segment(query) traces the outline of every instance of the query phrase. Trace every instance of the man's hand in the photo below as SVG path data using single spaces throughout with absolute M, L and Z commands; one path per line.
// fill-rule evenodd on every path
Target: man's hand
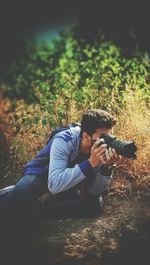
M 105 163 L 104 157 L 103 156 L 105 153 L 107 149 L 107 144 L 101 144 L 98 148 L 96 143 L 97 142 L 95 142 L 91 149 L 91 154 L 89 160 L 90 163 L 93 168 L 97 166 L 102 163 Z
M 104 156 L 104 164 L 106 164 L 110 166 L 116 164 L 116 162 L 120 161 L 122 157 L 121 155 L 118 155 L 114 148 L 108 147 L 110 148 L 106 149 Z
M 109 166 L 113 165 L 121 159 L 122 157 L 116 153 L 115 149 L 114 149 L 110 147 L 107 150 L 107 144 L 101 144 L 98 148 L 96 141 L 95 143 L 91 149 L 91 155 L 89 159 L 89 161 L 92 167 L 95 167 L 99 165 L 100 164 L 105 164 Z M 102 141 L 103 143 L 103 139 L 101 139 Z

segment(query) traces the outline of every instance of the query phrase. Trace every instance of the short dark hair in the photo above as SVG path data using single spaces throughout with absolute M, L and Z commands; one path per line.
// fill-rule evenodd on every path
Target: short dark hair
M 87 111 L 82 115 L 81 124 L 81 135 L 83 132 L 87 132 L 87 133 L 92 136 L 92 134 L 96 132 L 97 129 L 102 128 L 106 128 L 110 129 L 116 124 L 116 120 L 111 114 L 106 111 L 99 109 L 91 109 Z

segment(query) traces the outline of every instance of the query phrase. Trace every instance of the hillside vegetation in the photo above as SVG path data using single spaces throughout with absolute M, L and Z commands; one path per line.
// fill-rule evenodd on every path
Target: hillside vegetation
M 91 43 L 76 38 L 73 31 L 60 33 L 60 38 L 52 42 L 37 46 L 33 38 L 26 39 L 26 51 L 19 60 L 13 63 L 10 69 L 6 72 L 1 81 L 1 85 L 2 95 L 5 100 L 5 107 L 2 119 L 13 132 L 14 137 L 10 137 L 10 164 L 14 171 L 14 176 L 8 174 L 7 179 L 17 177 L 21 174 L 23 164 L 33 157 L 41 147 L 45 144 L 51 130 L 57 126 L 61 126 L 74 121 L 80 121 L 81 114 L 86 110 L 90 108 L 101 108 L 109 111 L 117 117 L 118 121 L 114 133 L 119 139 L 130 140 L 134 140 L 138 146 L 137 160 L 133 161 L 125 160 L 116 170 L 116 174 L 115 184 L 118 189 L 126 188 L 130 189 L 137 184 L 143 186 L 149 182 L 150 162 L 150 111 L 149 107 L 150 97 L 150 81 L 149 71 L 150 67 L 148 54 L 139 51 L 135 51 L 127 58 L 124 51 L 113 43 L 101 36 Z M 124 178 L 120 178 L 120 174 L 124 176 Z

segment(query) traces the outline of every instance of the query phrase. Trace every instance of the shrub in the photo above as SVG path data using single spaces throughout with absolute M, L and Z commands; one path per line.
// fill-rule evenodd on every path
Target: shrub
M 7 84 L 5 91 L 12 97 L 23 98 L 29 103 L 39 103 L 42 111 L 47 112 L 54 118 L 51 122 L 52 127 L 68 122 L 68 118 L 72 119 L 72 104 L 78 111 L 93 107 L 100 107 L 109 110 L 115 110 L 118 105 L 123 106 L 125 98 L 124 92 L 127 88 L 135 91 L 139 89 L 143 91 L 143 96 L 147 103 L 150 95 L 149 82 L 149 64 L 146 55 L 138 53 L 131 58 L 124 58 L 122 50 L 111 42 L 105 41 L 101 38 L 96 40 L 93 44 L 86 43 L 85 41 L 76 39 L 72 31 L 62 33 L 60 39 L 42 46 L 37 46 L 33 39 L 28 39 L 25 53 L 20 61 L 14 62 L 11 68 L 5 76 L 5 84 Z

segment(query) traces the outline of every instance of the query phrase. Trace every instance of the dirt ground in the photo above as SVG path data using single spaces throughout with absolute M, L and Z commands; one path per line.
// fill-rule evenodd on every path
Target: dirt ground
M 29 224 L 26 220 L 24 224 L 18 222 L 16 231 L 13 224 L 8 228 L 9 237 L 6 240 L 5 245 L 0 246 L 1 260 L 0 264 L 5 265 L 13 264 L 18 265 L 28 264 L 29 265 L 82 265 L 121 265 L 148 265 L 150 258 L 150 206 L 149 193 L 142 191 L 136 191 L 134 195 L 130 196 L 124 195 L 124 196 L 104 194 L 104 207 L 99 217 L 95 218 L 67 219 L 66 220 L 47 218 L 38 220 L 34 220 Z M 31 221 L 29 217 L 29 222 Z
M 150 229 L 149 231 L 150 219 L 150 205 L 149 196 L 141 195 L 139 193 L 135 196 L 129 197 L 113 197 L 106 195 L 104 197 L 105 204 L 101 215 L 97 218 L 91 218 L 59 220 L 55 220 L 49 219 L 41 221 L 40 229 L 33 239 L 33 244 L 39 255 L 38 261 L 41 260 L 41 264 L 50 265 L 48 264 L 67 265 L 71 264 L 76 265 L 96 265 L 100 264 L 104 265 L 121 264 L 142 264 L 144 265 L 149 264 Z

